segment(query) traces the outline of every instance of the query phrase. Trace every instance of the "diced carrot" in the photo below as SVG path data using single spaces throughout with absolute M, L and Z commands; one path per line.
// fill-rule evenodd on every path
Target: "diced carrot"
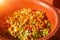
M 34 9 L 35 10 L 31 10 L 34 12 L 38 11 Z
M 44 22 L 42 22 L 41 26 L 42 24 L 42 28 L 43 26 L 45 29 L 46 26 Z
M 38 18 L 37 19 L 40 23 L 41 20 Z

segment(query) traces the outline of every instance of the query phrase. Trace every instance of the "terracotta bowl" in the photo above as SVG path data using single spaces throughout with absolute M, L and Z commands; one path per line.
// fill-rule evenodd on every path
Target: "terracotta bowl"
M 58 23 L 59 25 L 59 20 L 57 11 L 50 5 L 44 2 L 36 0 L 20 0 L 18 1 L 13 4 L 15 6 L 11 7 L 13 6 L 9 7 L 14 9 L 10 9 L 8 13 L 7 13 L 8 9 L 4 11 L 6 11 L 7 12 L 4 12 L 8 14 L 7 15 L 12 14 L 12 12 L 18 9 L 25 8 L 29 8 L 34 9 L 41 10 L 47 13 L 46 14 L 46 15 L 48 19 L 51 23 L 51 32 L 46 36 L 39 39 L 37 40 L 41 40 L 45 39 L 46 40 L 53 36 L 56 32 L 59 26 Z M 8 38 L 4 38 L 8 40 L 10 39 Z M 6 28 L 5 26 L 4 28 Z M 10 12 L 10 13 L 9 14 L 9 12 Z M 2 26 L 1 25 L 1 27 L 2 27 Z M 2 31 L 2 30 L 1 29 L 1 31 Z M 3 38 L 3 37 L 2 36 L 2 38 Z

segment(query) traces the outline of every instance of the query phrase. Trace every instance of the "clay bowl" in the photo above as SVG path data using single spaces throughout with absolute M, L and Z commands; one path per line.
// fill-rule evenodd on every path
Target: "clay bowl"
M 31 8 L 32 9 L 42 10 L 43 12 L 46 12 L 46 15 L 49 21 L 51 22 L 51 30 L 50 33 L 48 35 L 37 40 L 43 40 L 44 39 L 46 40 L 53 36 L 56 32 L 58 30 L 59 27 L 59 18 L 58 18 L 58 14 L 57 11 L 54 9 L 54 7 L 52 7 L 52 6 L 42 1 L 38 1 L 38 0 L 19 0 L 20 1 L 12 2 L 12 3 L 14 6 L 12 7 L 12 4 L 11 7 L 5 10 L 5 14 L 7 14 L 7 15 L 5 15 L 6 16 L 10 14 L 12 15 L 12 12 L 16 10 L 22 9 L 21 8 Z M 6 28 L 2 31 L 2 29 L 0 29 L 1 30 L 1 36 L 4 33 L 5 29 L 7 29 L 6 27 L 2 27 L 2 25 L 0 26 L 1 28 Z M 10 36 L 4 37 L 3 35 L 2 38 L 4 38 L 4 40 L 6 39 L 6 40 L 9 40 L 10 39 Z M 7 13 L 8 10 L 10 11 Z M 11 8 L 13 8 L 12 10 Z M 10 9 L 10 10 L 9 10 Z M 7 35 L 7 34 L 6 34 Z M 9 37 L 9 38 L 8 38 Z M 11 40 L 12 40 L 12 39 Z

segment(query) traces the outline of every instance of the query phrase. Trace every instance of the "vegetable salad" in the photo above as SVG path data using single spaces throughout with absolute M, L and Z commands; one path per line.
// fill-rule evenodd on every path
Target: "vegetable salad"
M 10 26 L 9 26 L 8 30 L 10 34 L 16 38 L 18 38 L 18 40 L 36 40 L 37 39 L 48 35 L 50 31 L 51 24 L 48 20 L 48 18 L 47 18 L 45 13 L 43 11 L 37 10 L 33 9 L 35 10 L 27 8 L 23 8 L 20 10 L 18 10 L 13 13 L 13 15 L 8 17 L 7 22 Z

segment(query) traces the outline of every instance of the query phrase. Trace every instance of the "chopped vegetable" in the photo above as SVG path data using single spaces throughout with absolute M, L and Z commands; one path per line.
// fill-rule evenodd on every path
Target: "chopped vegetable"
M 15 12 L 14 12 L 12 16 L 9 16 L 8 20 L 7 18 L 7 22 L 10 26 L 8 29 L 9 33 L 16 38 L 17 36 L 18 38 L 18 40 L 36 40 L 37 39 L 48 35 L 50 31 L 49 32 L 51 25 L 51 24 L 48 20 L 44 12 L 38 10 L 34 10 L 26 8 L 22 8 L 24 9 L 18 10 Z

